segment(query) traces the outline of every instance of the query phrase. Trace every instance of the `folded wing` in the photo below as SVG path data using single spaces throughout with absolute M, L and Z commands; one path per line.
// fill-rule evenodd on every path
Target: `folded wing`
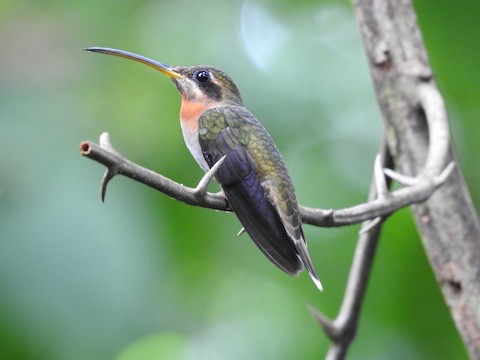
M 210 167 L 226 154 L 225 161 L 216 173 L 216 179 L 220 184 L 230 204 L 246 231 L 254 241 L 261 251 L 278 267 L 289 274 L 296 275 L 303 270 L 303 265 L 298 255 L 296 247 L 285 227 L 277 208 L 271 202 L 264 186 L 264 180 L 257 170 L 259 164 L 256 164 L 251 152 L 252 131 L 256 130 L 257 123 L 252 124 L 251 120 L 257 122 L 250 113 L 241 109 L 232 109 L 224 107 L 210 109 L 200 117 L 199 128 L 199 141 L 206 161 Z

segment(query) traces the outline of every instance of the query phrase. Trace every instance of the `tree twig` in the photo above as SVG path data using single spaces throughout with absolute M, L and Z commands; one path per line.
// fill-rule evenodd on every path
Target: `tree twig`
M 360 232 L 341 307 L 339 313 L 333 321 L 329 319 L 314 307 L 310 306 L 310 310 L 319 322 L 332 342 L 326 357 L 329 360 L 337 360 L 345 358 L 350 345 L 356 334 L 361 309 L 379 238 L 383 218 L 379 217 L 370 223 L 364 223 Z M 389 196 L 388 189 L 391 183 L 389 179 L 385 179 L 383 173 L 378 171 L 378 167 L 393 167 L 393 161 L 383 137 L 381 146 L 376 168 L 375 168 L 368 200 Z
M 200 197 L 197 189 L 188 187 L 173 181 L 164 176 L 154 172 L 132 162 L 124 157 L 113 148 L 107 133 L 102 133 L 101 138 L 100 145 L 87 141 L 82 142 L 80 145 L 81 154 L 106 166 L 107 171 L 111 175 L 105 175 L 101 187 L 102 198 L 105 193 L 108 181 L 116 175 L 120 174 L 146 185 L 178 200 L 191 205 L 213 209 L 229 211 L 228 203 L 222 195 L 206 192 Z

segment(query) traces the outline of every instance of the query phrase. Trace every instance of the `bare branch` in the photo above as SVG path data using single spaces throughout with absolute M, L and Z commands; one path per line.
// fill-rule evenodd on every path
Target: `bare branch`
M 198 197 L 198 191 L 194 189 L 175 182 L 159 174 L 138 165 L 125 158 L 117 152 L 113 151 L 103 144 L 103 146 L 87 141 L 83 141 L 80 145 L 81 154 L 106 166 L 111 172 L 114 175 L 120 174 L 160 191 L 171 197 L 188 204 L 217 210 L 229 211 L 228 202 L 222 195 L 207 192 L 202 196 Z
M 107 133 L 102 133 L 99 145 L 86 140 L 80 144 L 81 154 L 106 166 L 107 168 L 101 186 L 101 196 L 103 201 L 108 183 L 115 175 L 120 174 L 151 187 L 175 199 L 191 205 L 225 211 L 230 210 L 226 199 L 220 194 L 209 193 L 204 190 L 213 176 L 216 170 L 207 173 L 196 188 L 187 187 L 159 174 L 133 163 L 121 155 L 112 145 Z M 334 227 L 350 225 L 377 218 L 386 216 L 403 207 L 428 199 L 435 190 L 443 183 L 429 178 L 423 177 L 416 182 L 414 186 L 402 188 L 386 196 L 381 196 L 370 202 L 339 210 L 332 210 L 318 209 L 300 206 L 300 212 L 304 223 L 324 227 Z M 439 177 L 444 181 L 446 177 Z
M 304 222 L 313 225 L 325 227 L 336 227 L 354 224 L 380 217 L 387 216 L 392 213 L 401 208 L 409 205 L 422 202 L 429 198 L 440 185 L 444 184 L 437 181 L 445 176 L 440 176 L 434 179 L 423 179 L 419 181 L 413 186 L 400 189 L 393 192 L 387 197 L 374 199 L 375 200 L 348 208 L 337 210 L 324 210 L 304 207 L 300 207 L 300 211 Z M 442 175 L 448 175 L 448 172 Z
M 358 325 L 359 316 L 374 258 L 375 252 L 380 234 L 381 225 L 383 218 L 379 217 L 370 222 L 364 223 L 360 232 L 342 304 L 339 312 L 336 318 L 332 321 L 311 306 L 310 309 L 332 342 L 327 355 L 325 359 L 336 360 L 345 358 L 349 347 L 355 336 Z M 385 167 L 391 167 L 393 164 L 393 160 L 388 151 L 384 137 L 382 139 L 380 154 L 377 159 L 369 195 L 369 200 L 373 200 L 377 197 L 389 197 L 388 189 L 391 185 L 391 181 L 385 178 L 380 170 Z

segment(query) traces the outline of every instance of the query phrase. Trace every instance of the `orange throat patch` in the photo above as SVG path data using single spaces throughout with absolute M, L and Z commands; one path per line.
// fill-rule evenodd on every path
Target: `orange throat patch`
M 180 119 L 183 136 L 186 144 L 193 157 L 204 171 L 208 171 L 209 167 L 204 158 L 200 144 L 198 131 L 199 125 L 199 119 L 203 112 L 215 106 L 215 103 L 206 103 L 190 101 L 183 99 L 180 111 Z
M 182 123 L 182 127 L 189 131 L 193 131 L 198 132 L 198 122 L 199 118 L 203 112 L 214 106 L 212 103 L 208 104 L 182 99 L 182 103 L 180 111 L 180 119 Z

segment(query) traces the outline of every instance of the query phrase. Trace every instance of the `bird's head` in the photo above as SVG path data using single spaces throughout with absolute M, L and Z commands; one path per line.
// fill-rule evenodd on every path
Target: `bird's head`
M 172 67 L 140 55 L 121 50 L 101 47 L 92 47 L 84 49 L 88 51 L 112 55 L 133 60 L 147 65 L 159 71 L 171 79 L 179 91 L 182 98 L 191 102 L 208 103 L 223 103 L 237 105 L 242 105 L 242 101 L 241 96 L 237 87 L 233 81 L 226 73 L 219 69 L 211 66 L 196 66 L 188 67 L 178 66 Z

